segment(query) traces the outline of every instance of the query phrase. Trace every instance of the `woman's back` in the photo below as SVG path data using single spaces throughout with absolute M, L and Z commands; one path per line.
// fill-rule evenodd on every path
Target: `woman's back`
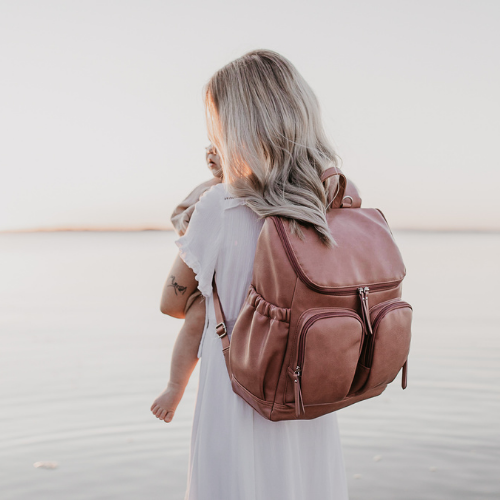
M 217 283 L 220 290 L 220 297 L 227 320 L 231 322 L 236 319 L 247 293 L 251 281 L 254 257 L 257 241 L 263 222 L 252 210 L 244 205 L 244 200 L 232 197 L 228 192 L 225 184 L 221 184 L 213 189 L 212 196 L 222 200 L 220 245 L 218 249 L 218 256 L 215 267 Z
M 243 199 L 233 198 L 227 193 L 224 183 L 210 189 L 198 203 L 185 236 L 177 241 L 182 256 L 196 273 L 200 289 L 207 298 L 207 320 L 199 354 L 201 355 L 200 380 L 192 435 L 187 500 L 263 500 L 282 498 L 289 500 L 320 499 L 343 500 L 347 498 L 345 471 L 339 437 L 336 414 L 331 414 L 309 421 L 292 421 L 272 422 L 263 418 L 241 398 L 232 391 L 223 356 L 221 342 L 215 331 L 216 320 L 212 299 L 212 277 L 215 270 L 218 290 L 230 332 L 246 295 L 251 280 L 254 255 L 258 236 L 263 223 L 244 203 Z

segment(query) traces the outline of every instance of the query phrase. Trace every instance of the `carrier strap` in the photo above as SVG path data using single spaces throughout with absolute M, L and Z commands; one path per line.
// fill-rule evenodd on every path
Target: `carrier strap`
M 333 201 L 330 208 L 341 208 L 342 206 L 346 189 L 347 183 L 346 177 L 338 167 L 330 167 L 322 173 L 321 178 L 321 182 L 323 182 L 328 178 L 337 175 L 339 176 L 337 192 L 331 194 Z
M 215 272 L 214 274 L 212 283 L 213 291 L 213 299 L 215 312 L 217 323 L 216 328 L 216 332 L 220 339 L 222 343 L 222 350 L 227 370 L 230 378 L 232 373 L 230 368 L 229 359 L 229 353 L 230 343 L 225 322 L 225 318 L 221 303 L 217 292 L 217 288 L 215 278 Z

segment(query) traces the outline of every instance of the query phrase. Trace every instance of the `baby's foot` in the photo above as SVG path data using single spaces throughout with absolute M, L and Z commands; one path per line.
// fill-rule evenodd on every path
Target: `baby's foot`
M 169 382 L 167 387 L 155 400 L 151 407 L 152 413 L 158 418 L 168 423 L 172 420 L 177 407 L 183 395 L 184 389 L 177 384 Z

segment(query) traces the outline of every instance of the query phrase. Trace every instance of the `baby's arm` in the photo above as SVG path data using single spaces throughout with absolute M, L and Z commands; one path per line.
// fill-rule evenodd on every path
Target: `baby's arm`
M 162 313 L 179 318 L 185 318 L 185 322 L 177 337 L 172 354 L 170 374 L 170 379 L 166 388 L 156 399 L 150 409 L 156 417 L 170 423 L 181 399 L 190 377 L 198 361 L 197 355 L 200 341 L 203 333 L 205 317 L 205 303 L 197 287 L 194 272 L 183 261 L 178 254 L 163 290 L 160 307 Z M 188 196 L 174 211 L 171 217 L 171 221 L 177 233 L 182 236 L 185 232 L 196 204 L 202 194 L 211 187 L 222 180 L 216 176 L 212 179 L 196 187 Z M 210 158 L 212 164 L 214 153 L 207 153 L 207 163 Z
M 197 354 L 204 327 L 205 317 L 205 301 L 199 291 L 195 291 L 188 301 L 184 324 L 177 337 L 172 354 L 170 373 L 170 379 L 166 388 L 156 399 L 152 405 L 151 410 L 156 417 L 167 422 L 171 421 L 198 360 Z

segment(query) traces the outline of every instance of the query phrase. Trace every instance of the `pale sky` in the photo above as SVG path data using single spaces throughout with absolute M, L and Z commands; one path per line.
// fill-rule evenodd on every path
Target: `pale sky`
M 343 170 L 361 189 L 364 205 L 382 209 L 393 228 L 448 229 L 500 229 L 500 177 L 498 147 L 500 132 L 500 2 L 480 0 L 382 1 L 206 1 L 97 0 L 32 1 L 0 0 L 0 230 L 63 228 L 168 228 L 171 210 L 196 184 L 210 177 L 205 161 L 206 134 L 201 89 L 216 69 L 256 47 L 276 50 L 291 60 L 312 86 L 321 102 L 327 132 L 343 161 Z

